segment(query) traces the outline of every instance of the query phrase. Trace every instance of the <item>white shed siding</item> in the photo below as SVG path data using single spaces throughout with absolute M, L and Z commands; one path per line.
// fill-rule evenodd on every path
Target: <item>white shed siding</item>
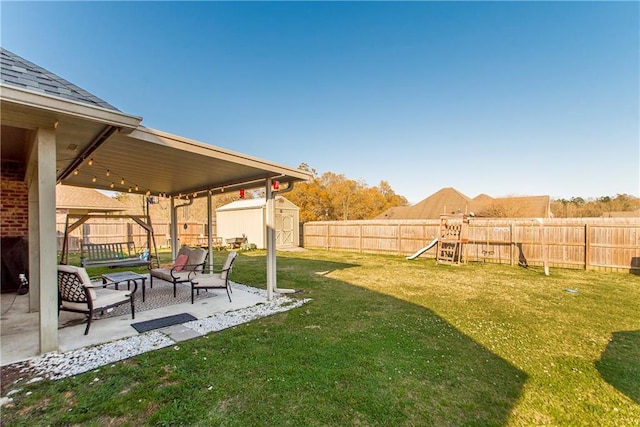
M 218 236 L 223 238 L 223 242 L 230 238 L 239 237 L 246 235 L 249 243 L 253 243 L 259 248 L 265 248 L 265 223 L 264 216 L 265 210 L 260 207 L 255 208 L 234 210 L 217 211 L 217 232 Z
M 266 201 L 262 199 L 248 199 L 236 201 L 216 209 L 217 234 L 224 239 L 240 237 L 245 233 L 249 243 L 253 243 L 259 248 L 264 249 L 266 245 Z M 299 208 L 283 197 L 279 196 L 275 201 L 276 247 L 299 246 Z

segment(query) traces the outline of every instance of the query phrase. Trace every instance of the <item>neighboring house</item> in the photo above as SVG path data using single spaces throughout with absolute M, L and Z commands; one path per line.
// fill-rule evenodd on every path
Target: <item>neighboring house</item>
M 125 212 L 128 208 L 123 203 L 96 190 L 88 188 L 56 185 L 56 204 L 57 216 L 69 214 L 108 213 Z
M 225 239 L 247 236 L 248 242 L 262 249 L 266 247 L 266 200 L 262 198 L 235 201 L 216 209 L 217 236 Z M 277 196 L 274 201 L 275 207 L 276 248 L 299 246 L 299 207 L 282 196 Z
M 444 214 L 472 214 L 479 217 L 509 217 L 516 218 L 521 217 L 544 218 L 550 217 L 550 196 L 536 196 L 493 198 L 485 194 L 481 194 L 472 199 L 453 188 L 449 187 L 440 190 L 418 203 L 411 206 L 391 208 L 377 216 L 375 219 L 437 219 Z

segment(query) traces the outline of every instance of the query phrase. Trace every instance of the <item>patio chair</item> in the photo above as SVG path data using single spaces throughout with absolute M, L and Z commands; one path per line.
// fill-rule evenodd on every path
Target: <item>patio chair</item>
M 87 335 L 89 331 L 94 312 L 99 311 L 103 311 L 121 305 L 129 303 L 131 306 L 132 319 L 135 319 L 134 294 L 136 287 L 132 290 L 121 290 L 107 289 L 105 284 L 92 284 L 85 268 L 67 265 L 58 265 L 58 294 L 59 298 L 58 307 L 58 312 L 65 311 L 87 314 L 88 318 L 84 335 Z
M 200 248 L 194 248 L 183 246 L 179 251 L 172 267 L 150 269 L 150 287 L 153 288 L 153 278 L 164 280 L 173 284 L 174 298 L 177 296 L 177 283 L 187 283 L 198 274 L 203 272 L 208 254 L 207 250 Z
M 198 292 L 202 289 L 226 289 L 229 300 L 231 303 L 231 289 L 229 280 L 233 265 L 234 262 L 238 254 L 234 251 L 230 251 L 221 270 L 215 270 L 210 272 L 212 273 L 216 272 L 220 274 L 201 274 L 191 280 L 191 303 L 194 304 L 194 293 Z

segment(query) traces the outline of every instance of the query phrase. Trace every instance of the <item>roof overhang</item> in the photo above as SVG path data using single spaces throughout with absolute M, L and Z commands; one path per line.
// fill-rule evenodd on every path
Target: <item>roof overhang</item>
M 120 132 L 113 135 L 91 154 L 92 166 L 88 164 L 88 159 L 79 167 L 77 175 L 71 174 L 62 180 L 63 184 L 89 187 L 122 192 L 160 194 L 170 196 L 202 196 L 209 192 L 214 193 L 263 187 L 268 179 L 277 180 L 284 184 L 312 178 L 310 174 L 304 171 L 164 132 L 140 126 L 128 135 Z
M 72 101 L 57 97 L 45 95 L 39 92 L 21 89 L 0 83 L 0 97 L 2 101 L 2 122 L 13 123 L 21 126 L 25 124 L 24 114 L 32 113 L 36 116 L 25 122 L 31 122 L 31 126 L 36 126 L 41 122 L 36 119 L 42 120 L 46 124 L 51 124 L 51 120 L 67 120 L 72 119 L 88 121 L 116 127 L 123 132 L 129 132 L 135 129 L 143 119 L 117 111 Z
M 57 181 L 62 184 L 113 191 L 172 196 L 184 195 L 190 197 L 265 186 L 268 179 L 276 180 L 285 185 L 313 178 L 309 172 L 304 171 L 175 135 L 141 126 L 139 117 L 22 89 L 0 84 L 0 102 L 2 126 L 2 158 L 24 161 L 33 132 L 40 127 L 52 128 L 56 130 Z

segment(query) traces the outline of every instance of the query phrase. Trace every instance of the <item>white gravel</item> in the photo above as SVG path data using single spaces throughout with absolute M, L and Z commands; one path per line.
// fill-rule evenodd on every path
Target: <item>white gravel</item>
M 21 371 L 30 374 L 31 382 L 47 379 L 59 379 L 72 376 L 147 352 L 174 345 L 177 343 L 159 330 L 154 330 L 139 335 L 99 345 L 62 353 L 50 353 L 19 363 Z M 292 299 L 284 295 L 275 295 L 273 300 L 250 307 L 184 323 L 184 325 L 203 335 L 209 332 L 218 331 L 257 319 L 298 307 L 310 301 L 310 299 Z M 234 288 L 266 296 L 266 291 L 234 283 Z M 0 399 L 0 406 L 10 400 L 10 395 L 20 390 L 11 390 L 7 396 Z M 22 382 L 18 380 L 16 384 Z

